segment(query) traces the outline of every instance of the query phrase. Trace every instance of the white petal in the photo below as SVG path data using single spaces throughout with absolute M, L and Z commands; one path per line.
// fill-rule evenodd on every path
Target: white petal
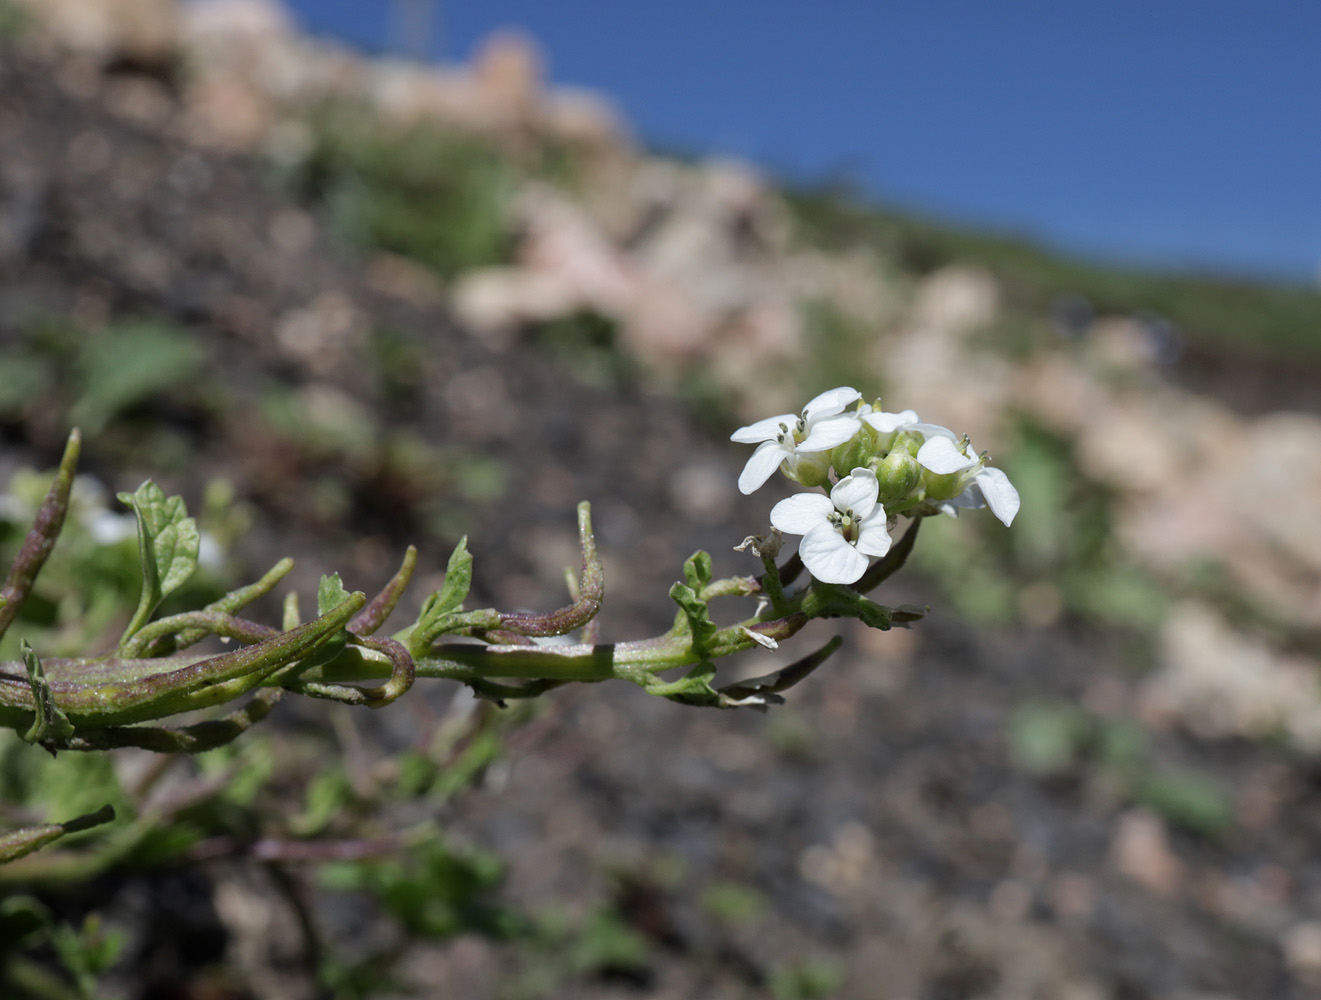
M 968 485 L 964 491 L 950 500 L 942 502 L 951 509 L 941 511 L 957 517 L 958 509 L 980 509 L 987 506 L 985 498 L 978 484 L 974 481 Z
M 883 556 L 889 551 L 892 541 L 886 527 L 886 518 L 882 512 L 881 516 L 870 519 L 861 526 L 858 537 L 855 544 L 858 551 L 870 556 Z
M 837 416 L 817 421 L 811 424 L 810 430 L 805 439 L 797 444 L 796 450 L 802 452 L 812 452 L 828 450 L 848 441 L 861 429 L 861 422 L 854 416 Z
M 772 650 L 778 649 L 778 641 L 771 637 L 744 626 L 740 629 L 746 636 L 766 648 Z
M 975 481 L 994 515 L 1009 527 L 1020 508 L 1020 496 L 1003 471 L 995 468 L 987 467 L 976 474 Z
M 811 420 L 840 413 L 851 403 L 861 398 L 861 393 L 850 387 L 838 387 L 820 394 L 807 403 L 803 409 L 803 414 L 806 419 Z
M 729 440 L 740 443 L 756 443 L 774 439 L 781 431 L 780 425 L 784 424 L 787 428 L 791 428 L 796 424 L 798 417 L 792 414 L 783 414 L 758 421 L 751 425 L 739 428 L 731 436 Z
M 929 440 L 935 437 L 942 437 L 947 438 L 952 441 L 958 441 L 958 436 L 953 431 L 946 427 L 929 423 L 919 422 L 909 428 L 923 434 L 925 440 Z
M 881 412 L 874 412 L 866 415 L 862 418 L 881 434 L 889 434 L 901 428 L 915 427 L 919 422 L 918 416 L 914 410 L 909 409 L 897 413 Z
M 830 524 L 820 524 L 804 536 L 799 546 L 799 554 L 806 568 L 817 579 L 825 583 L 848 584 L 855 582 L 862 576 L 870 561 L 849 543 Z
M 851 510 L 859 519 L 868 518 L 876 504 L 879 490 L 878 478 L 869 469 L 859 467 L 853 470 L 851 474 L 838 481 L 831 491 L 830 500 L 839 511 Z
M 773 507 L 770 516 L 771 524 L 780 531 L 795 534 L 804 534 L 819 526 L 829 526 L 826 518 L 834 509 L 830 499 L 821 494 L 811 493 L 798 493 L 779 502 Z
M 768 480 L 788 454 L 776 440 L 761 443 L 748 460 L 738 479 L 738 487 L 743 494 L 751 494 Z
M 928 439 L 921 447 L 916 457 L 920 465 L 937 474 L 948 474 L 964 470 L 975 464 L 977 460 L 968 458 L 953 440 L 942 436 Z

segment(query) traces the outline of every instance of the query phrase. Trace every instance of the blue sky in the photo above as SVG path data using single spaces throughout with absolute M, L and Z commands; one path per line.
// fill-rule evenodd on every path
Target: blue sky
M 664 148 L 742 156 L 783 175 L 811 179 L 845 176 L 887 203 L 940 217 L 1020 233 L 1090 256 L 1173 267 L 1316 280 L 1321 262 L 1321 3 L 1308 0 L 1108 0 L 1102 4 L 1045 0 L 895 0 L 759 0 L 671 0 L 663 5 L 637 0 L 433 0 L 437 16 L 430 52 L 445 60 L 464 59 L 484 35 L 499 27 L 522 27 L 543 45 L 553 81 L 598 89 L 615 101 L 641 137 Z M 379 50 L 391 44 L 387 0 L 285 0 L 305 27 Z

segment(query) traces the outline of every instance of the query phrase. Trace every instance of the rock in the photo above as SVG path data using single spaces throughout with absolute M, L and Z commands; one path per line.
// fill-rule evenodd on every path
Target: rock
M 1156 895 L 1171 896 L 1178 892 L 1184 880 L 1184 865 L 1171 848 L 1164 823 L 1158 816 L 1144 810 L 1132 810 L 1121 816 L 1116 826 L 1111 845 L 1112 862 L 1120 873 Z
M 1189 601 L 1177 607 L 1163 629 L 1161 640 L 1162 665 L 1143 685 L 1138 696 L 1142 712 L 1153 721 L 1177 721 L 1205 739 L 1239 738 L 1260 739 L 1282 731 L 1300 748 L 1313 752 L 1321 751 L 1321 693 L 1316 682 L 1315 665 L 1305 658 L 1277 653 L 1262 638 L 1233 630 L 1210 607 Z
M 1289 970 L 1302 981 L 1313 986 L 1321 986 L 1321 922 L 1308 921 L 1294 926 L 1282 936 L 1281 947 Z
M 14 0 L 33 16 L 36 22 L 60 44 L 102 64 L 119 63 L 154 69 L 167 69 L 179 54 L 180 44 L 179 0 Z

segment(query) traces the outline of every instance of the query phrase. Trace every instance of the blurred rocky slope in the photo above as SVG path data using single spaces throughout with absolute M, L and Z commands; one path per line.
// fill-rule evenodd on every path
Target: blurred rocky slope
M 262 252 L 228 238 L 223 215 L 187 219 L 197 259 L 223 258 L 263 290 L 235 289 L 207 306 L 241 342 L 322 376 L 308 406 L 336 410 L 336 377 L 352 379 L 353 345 L 401 299 L 449 312 L 495 359 L 550 322 L 589 315 L 606 320 L 616 345 L 663 385 L 701 379 L 707 392 L 740 417 L 789 408 L 830 379 L 885 388 L 887 403 L 935 416 L 1006 458 L 1026 426 L 1061 443 L 1078 473 L 1108 496 L 1110 559 L 1141 568 L 1172 600 L 1173 613 L 1163 619 L 1163 667 L 1148 684 L 1152 718 L 1190 714 L 1220 732 L 1256 731 L 1280 724 L 1310 745 L 1321 745 L 1321 706 L 1296 651 L 1315 651 L 1321 628 L 1321 420 L 1312 412 L 1275 411 L 1270 385 L 1261 386 L 1249 415 L 1179 385 L 1180 347 L 1204 350 L 1195 330 L 1183 334 L 1151 316 L 1107 314 L 1085 300 L 1060 300 L 1054 316 L 1025 314 L 985 268 L 955 264 L 920 273 L 864 242 L 825 251 L 812 243 L 793 207 L 752 167 L 731 161 L 679 163 L 646 155 L 606 98 L 548 85 L 536 46 L 513 34 L 490 39 L 468 66 L 438 68 L 369 57 L 299 33 L 275 0 L 104 0 L 23 0 L 39 30 L 27 34 L 27 46 L 65 53 L 57 83 L 68 93 L 94 94 L 125 128 L 164 132 L 191 150 L 160 177 L 114 172 L 119 186 L 143 185 L 131 210 L 185 224 L 169 206 L 178 191 L 222 177 L 226 157 L 254 155 L 288 171 L 314 155 L 316 116 L 329 106 L 352 105 L 403 135 L 420 126 L 480 139 L 519 167 L 502 198 L 503 259 L 438 275 L 394 254 L 376 254 L 366 268 L 366 284 L 394 296 L 394 305 L 359 299 L 315 274 L 316 227 L 299 209 L 273 206 Z M 40 233 L 42 207 L 55 195 L 87 200 L 110 156 L 105 137 L 86 129 L 67 136 L 61 189 L 24 151 L 0 164 L 0 251 L 11 264 Z M 179 276 L 159 244 L 125 248 L 120 238 L 135 220 L 115 220 L 110 199 L 71 234 L 80 255 L 118 269 L 121 295 L 167 297 L 183 315 L 209 294 L 196 267 Z M 1047 622 L 1070 604 L 1047 572 L 1039 572 L 1028 615 Z M 1247 645 L 1261 666 L 1236 679 L 1237 648 Z M 75 307 L 93 321 L 108 308 L 92 294 Z M 702 475 L 693 473 L 689 495 L 710 495 Z M 544 169 L 549 156 L 572 165 L 567 172 Z M 11 119 L 5 148 L 21 148 Z
M 1145 981 L 1235 962 L 1207 946 L 1210 923 L 1251 944 L 1259 968 L 1288 965 L 1298 997 L 1319 980 L 1321 921 L 1310 845 L 1311 764 L 1295 774 L 1243 742 L 1277 738 L 1307 761 L 1321 748 L 1321 705 L 1314 676 L 1321 633 L 1321 443 L 1314 354 L 1262 368 L 1164 319 L 1087 295 L 1029 304 L 994 262 L 956 252 L 920 263 L 885 241 L 822 236 L 802 205 L 743 163 L 679 163 L 647 155 L 604 98 L 549 86 L 531 42 L 496 38 L 466 67 L 433 68 L 368 57 L 298 33 L 278 6 L 258 0 L 23 0 L 30 27 L 0 51 L 0 475 L 19 460 L 50 465 L 71 409 L 90 432 L 86 467 L 122 487 L 150 473 L 188 485 L 200 467 L 258 506 L 248 559 L 293 551 L 311 575 L 342 544 L 346 579 L 382 580 L 403 541 L 423 540 L 424 563 L 437 568 L 459 532 L 473 532 L 479 583 L 503 606 L 545 604 L 571 558 L 573 502 L 593 498 L 611 587 L 604 626 L 621 634 L 648 627 L 682 557 L 699 545 L 724 553 L 731 529 L 764 520 L 768 501 L 732 496 L 739 451 L 703 429 L 675 391 L 734 420 L 794 408 L 815 391 L 845 381 L 970 434 L 1018 482 L 1027 503 L 1011 532 L 970 519 L 923 529 L 935 570 L 968 614 L 1017 625 L 974 635 L 934 615 L 927 633 L 851 636 L 860 657 L 802 696 L 813 736 L 789 736 L 779 758 L 734 723 L 675 718 L 610 691 L 556 735 L 572 751 L 516 771 L 516 798 L 547 846 L 520 859 L 529 880 L 577 877 L 564 857 L 613 835 L 624 810 L 683 840 L 682 809 L 711 818 L 710 844 L 727 835 L 725 813 L 747 825 L 730 851 L 756 859 L 758 884 L 795 888 L 794 871 L 862 914 L 856 956 L 898 948 L 866 982 L 947 962 L 959 972 L 1019 965 L 1008 939 L 1030 925 L 1052 937 L 1049 962 L 1069 966 L 1088 940 L 1108 983 L 1118 925 L 1150 952 Z M 1097 731 L 1135 715 L 1199 766 L 1207 755 L 1243 785 L 1230 847 L 1178 839 L 1178 823 L 1106 772 L 1039 784 L 1010 772 L 1001 725 L 1024 692 L 1076 698 Z M 1060 983 L 1076 974 L 1041 970 L 1036 996 L 1211 996 Z M 655 758 L 610 752 L 647 725 L 641 745 L 692 745 L 659 780 Z M 457 249 L 422 238 L 456 219 L 477 235 Z M 789 951 L 801 925 L 789 922 L 752 949 Z M 1176 915 L 1188 946 L 1170 963 L 1162 937 Z M 828 826 L 854 810 L 866 788 L 874 823 Z M 803 828 L 786 839 L 764 834 L 785 807 Z M 401 184 L 404 220 L 367 188 Z M 449 170 L 468 177 L 453 195 L 427 185 Z M 582 770 L 599 794 L 556 795 Z M 507 829 L 513 807 L 495 795 L 490 828 Z M 486 216 L 449 215 L 453 199 L 479 202 Z M 770 767 L 784 774 L 736 787 L 739 775 Z M 792 896 L 784 912 L 812 914 L 811 897 Z M 945 894 L 964 893 L 950 932 Z M 611 795 L 661 780 L 653 796 Z M 983 534 L 940 544 L 956 528 Z M 1191 385 L 1233 387 L 1222 399 Z M 1190 357 L 1215 376 L 1192 379 Z

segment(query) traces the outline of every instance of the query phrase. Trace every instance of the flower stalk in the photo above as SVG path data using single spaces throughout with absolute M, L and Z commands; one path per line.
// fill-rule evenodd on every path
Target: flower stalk
M 418 550 L 409 546 L 398 570 L 374 598 L 345 589 L 337 574 L 321 578 L 315 618 L 301 622 L 296 594 L 287 596 L 279 628 L 239 616 L 243 609 L 278 586 L 293 566 L 283 559 L 257 581 L 197 610 L 153 618 L 163 599 L 183 585 L 198 563 L 199 533 L 179 497 L 166 497 L 152 481 L 120 498 L 136 515 L 143 586 L 139 602 L 115 650 L 101 656 L 45 657 L 24 645 L 24 662 L 0 663 L 0 723 L 52 752 L 134 746 L 161 752 L 200 752 L 230 741 L 267 716 L 283 694 L 297 694 L 378 709 L 404 696 L 418 680 L 451 680 L 494 700 L 533 697 L 564 684 L 624 680 L 671 701 L 714 707 L 766 707 L 819 666 L 840 644 L 836 637 L 797 661 L 753 681 L 718 685 L 718 663 L 739 653 L 774 650 L 817 618 L 852 617 L 880 630 L 913 622 L 924 609 L 884 606 L 866 596 L 901 568 L 914 546 L 921 515 L 986 504 L 1007 521 L 1018 508 L 1009 481 L 945 429 L 921 423 L 911 411 L 889 415 L 862 402 L 857 391 L 843 386 L 814 398 L 799 414 L 772 418 L 736 432 L 735 439 L 758 445 L 739 486 L 756 488 L 778 467 L 793 479 L 825 489 L 784 499 L 771 514 L 774 529 L 737 547 L 761 560 L 761 574 L 715 578 L 710 554 L 695 552 L 669 593 L 677 608 L 671 629 L 647 639 L 598 643 L 596 621 L 606 590 L 586 501 L 577 510 L 581 566 L 568 576 L 570 603 L 549 613 L 466 608 L 474 561 L 462 538 L 450 556 L 442 586 L 423 601 L 416 621 L 390 635 L 379 634 L 403 597 L 418 565 Z M 75 430 L 45 500 L 0 592 L 0 636 L 15 620 L 63 526 L 80 447 Z M 755 612 L 731 622 L 711 610 L 720 601 L 750 598 L 757 602 Z M 229 705 L 224 716 L 183 726 L 168 723 L 181 713 Z M 897 508 L 914 512 L 913 520 L 896 542 L 889 538 Z M 782 531 L 804 536 L 798 551 L 781 560 Z M 210 637 L 240 644 L 220 653 L 195 648 Z M 936 505 L 928 496 L 938 483 L 950 499 Z M 548 640 L 577 632 L 580 641 L 553 645 Z M 841 476 L 838 462 L 858 463 Z

